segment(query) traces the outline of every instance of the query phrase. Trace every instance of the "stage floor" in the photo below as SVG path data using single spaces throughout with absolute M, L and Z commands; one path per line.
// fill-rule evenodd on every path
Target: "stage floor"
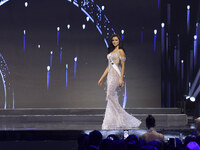
M 101 126 L 104 118 L 105 109 L 101 108 L 93 108 L 95 109 L 87 108 L 25 108 L 21 109 L 0 109 L 0 130 L 4 131 L 5 130 L 95 130 L 93 129 L 101 130 Z M 126 109 L 126 111 L 134 116 L 139 119 L 142 123 L 139 129 L 145 129 L 145 120 L 148 114 L 152 114 L 156 120 L 156 125 L 158 129 L 188 129 L 188 118 L 186 114 L 182 114 L 180 108 L 132 108 L 130 109 Z
M 0 114 L 0 143 L 2 147 L 6 147 L 6 149 L 17 149 L 15 148 L 28 149 L 32 148 L 35 149 L 55 149 L 56 146 L 61 148 L 56 148 L 59 149 L 77 149 L 77 138 L 81 133 L 85 133 L 89 134 L 93 130 L 100 130 L 100 131 L 105 139 L 109 134 L 113 134 L 118 135 L 122 140 L 124 137 L 124 133 L 128 132 L 129 135 L 132 134 L 139 136 L 146 132 L 145 122 L 145 118 L 151 113 L 156 119 L 157 131 L 164 134 L 166 142 L 170 138 L 177 138 L 184 139 L 186 135 L 194 134 L 195 130 L 193 121 L 188 123 L 188 118 L 186 114 L 182 114 L 180 108 L 138 108 L 126 109 L 127 112 L 133 115 L 142 121 L 142 123 L 140 127 L 136 129 L 120 130 L 101 130 L 101 125 L 103 120 L 105 109 L 99 108 L 92 109 L 90 108 L 55 108 L 27 108 L 25 109 L 6 109 L 8 110 L 1 109 Z

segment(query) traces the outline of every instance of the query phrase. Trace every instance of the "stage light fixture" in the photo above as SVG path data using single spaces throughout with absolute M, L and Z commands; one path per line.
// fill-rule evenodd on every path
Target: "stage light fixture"
M 53 51 L 51 51 L 50 53 L 52 56 L 53 52 Z
M 68 64 L 66 64 L 66 69 L 68 69 Z
M 194 35 L 194 40 L 196 40 L 197 39 L 197 35 Z
M 77 55 L 74 59 L 75 62 L 77 62 Z
M 196 100 L 196 98 L 192 96 L 191 98 L 190 96 L 190 101 L 193 102 L 197 101 Z
M 161 27 L 164 28 L 165 27 L 165 23 L 161 23 Z
M 187 100 L 190 99 L 190 96 L 186 95 L 185 99 Z
M 59 32 L 60 31 L 60 27 L 57 27 L 57 31 Z
M 84 24 L 82 25 L 83 31 L 85 29 L 86 25 Z
M 38 49 L 39 48 L 42 46 L 38 45 Z
M 155 34 L 157 34 L 157 30 L 155 28 L 154 33 Z
M 70 29 L 70 24 L 69 25 L 68 23 L 67 28 Z
M 24 30 L 24 36 L 26 34 L 26 30 Z
M 47 66 L 47 71 L 50 71 L 50 66 Z
M 105 8 L 105 6 L 102 6 L 101 9 L 104 10 Z
M 121 33 L 122 34 L 124 34 L 124 30 L 122 28 Z
M 28 2 L 25 2 L 25 7 L 28 7 Z
M 89 21 L 89 17 L 87 15 L 86 20 Z
M 181 63 L 184 63 L 184 60 L 181 60 Z
M 190 9 L 190 5 L 187 5 L 187 10 L 189 10 Z

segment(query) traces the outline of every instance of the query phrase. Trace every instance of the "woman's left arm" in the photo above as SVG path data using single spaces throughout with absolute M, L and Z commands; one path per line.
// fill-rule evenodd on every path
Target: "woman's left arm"
M 125 69 L 125 57 L 126 57 L 124 52 L 121 48 L 119 51 L 119 52 L 121 56 L 119 57 L 123 58 L 121 60 L 121 77 L 119 82 L 119 86 L 122 86 L 123 82 L 123 78 Z

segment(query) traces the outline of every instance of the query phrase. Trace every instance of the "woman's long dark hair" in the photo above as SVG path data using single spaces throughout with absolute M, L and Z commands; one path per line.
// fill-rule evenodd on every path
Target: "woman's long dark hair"
M 125 52 L 123 46 L 122 40 L 119 34 L 113 34 L 110 38 L 108 50 L 108 54 L 112 52 L 115 48 L 113 44 L 112 45 L 112 41 L 113 37 L 117 37 L 119 40 L 119 49 L 123 49 L 124 53 Z

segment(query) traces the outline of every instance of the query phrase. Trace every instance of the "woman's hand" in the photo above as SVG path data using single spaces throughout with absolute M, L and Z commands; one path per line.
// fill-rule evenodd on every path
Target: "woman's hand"
M 103 80 L 104 79 L 101 79 L 98 81 L 98 85 L 101 86 L 102 86 Z
M 123 79 L 120 79 L 119 84 L 120 88 L 121 87 L 123 83 Z

